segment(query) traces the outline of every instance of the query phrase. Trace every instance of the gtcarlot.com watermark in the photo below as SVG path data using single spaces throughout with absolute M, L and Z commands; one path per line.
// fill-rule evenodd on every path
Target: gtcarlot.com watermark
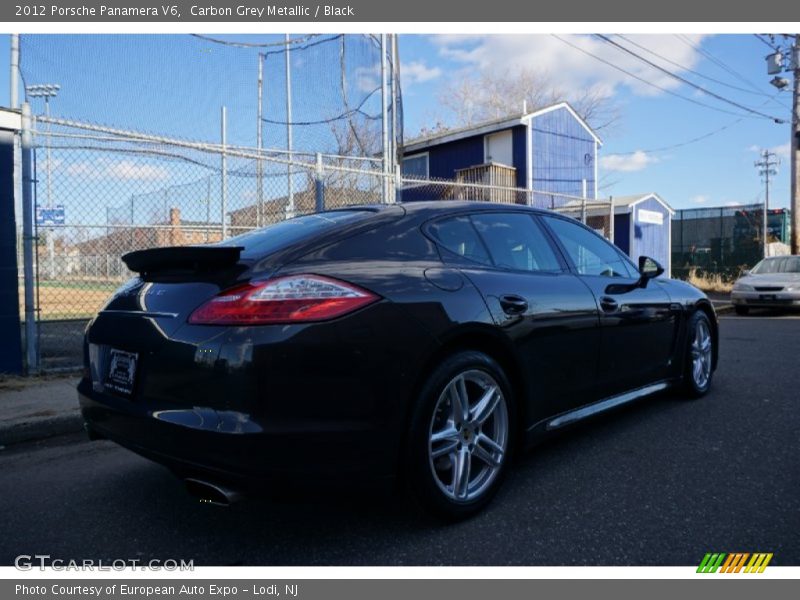
M 158 571 L 194 571 L 194 566 L 193 560 L 175 559 L 152 559 L 148 560 L 136 559 L 120 559 L 104 560 L 84 559 L 80 560 L 51 558 L 51 555 L 42 554 L 26 555 L 16 556 L 14 564 L 15 568 L 22 571 L 28 571 L 36 569 L 42 570 L 67 571 L 123 571 L 132 569 L 145 571 L 149 570 Z

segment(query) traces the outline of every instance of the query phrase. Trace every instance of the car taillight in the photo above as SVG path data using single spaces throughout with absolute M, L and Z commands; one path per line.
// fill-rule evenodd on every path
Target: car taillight
M 302 274 L 281 277 L 260 282 L 251 282 L 222 292 L 196 309 L 189 317 L 190 324 L 240 325 L 257 325 L 322 321 L 342 316 L 374 302 L 380 299 L 377 295 L 348 283 L 322 276 Z

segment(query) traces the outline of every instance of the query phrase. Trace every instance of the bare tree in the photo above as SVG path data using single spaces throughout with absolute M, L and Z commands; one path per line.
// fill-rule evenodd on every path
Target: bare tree
M 620 114 L 616 102 L 597 88 L 588 88 L 576 90 L 566 90 L 555 84 L 547 73 L 528 68 L 514 70 L 494 71 L 485 69 L 474 74 L 459 78 L 440 92 L 439 103 L 453 114 L 453 127 L 467 126 L 484 121 L 522 113 L 524 105 L 529 112 L 564 100 L 569 102 L 580 116 L 597 131 L 610 128 L 618 122 Z

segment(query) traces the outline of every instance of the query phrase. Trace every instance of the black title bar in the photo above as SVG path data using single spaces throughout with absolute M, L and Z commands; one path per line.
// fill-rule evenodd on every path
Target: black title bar
M 273 3 L 268 0 L 209 0 L 200 3 L 190 0 L 155 0 L 151 2 L 107 0 L 103 2 L 67 0 L 51 0 L 43 2 L 15 2 L 0 2 L 0 20 L 7 23 L 40 22 L 362 22 L 735 22 L 752 24 L 756 22 L 800 22 L 800 3 L 796 0 L 774 0 L 767 5 L 739 0 L 672 0 L 668 2 L 647 2 L 640 0 L 572 0 L 568 2 L 509 0 L 451 0 L 435 2 L 428 0 L 405 0 L 394 2 L 382 2 L 378 0 L 353 0 L 323 4 L 302 2 L 294 3 Z

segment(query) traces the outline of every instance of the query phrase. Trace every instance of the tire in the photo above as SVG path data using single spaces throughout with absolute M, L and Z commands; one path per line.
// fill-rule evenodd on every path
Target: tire
M 745 316 L 749 314 L 749 307 L 746 306 L 736 305 L 734 309 L 736 314 L 740 316 Z
M 714 337 L 714 330 L 708 317 L 705 312 L 698 310 L 690 318 L 687 324 L 686 353 L 684 372 L 684 387 L 687 394 L 690 398 L 698 398 L 707 394 L 711 387 L 714 371 L 713 367 L 715 342 Z
M 507 471 L 515 441 L 516 410 L 511 386 L 501 367 L 490 357 L 477 351 L 463 351 L 448 357 L 428 377 L 415 404 L 411 420 L 406 457 L 406 472 L 411 491 L 423 508 L 437 517 L 450 521 L 464 519 L 482 510 L 491 500 L 501 485 Z M 458 409 L 467 395 L 468 416 Z

